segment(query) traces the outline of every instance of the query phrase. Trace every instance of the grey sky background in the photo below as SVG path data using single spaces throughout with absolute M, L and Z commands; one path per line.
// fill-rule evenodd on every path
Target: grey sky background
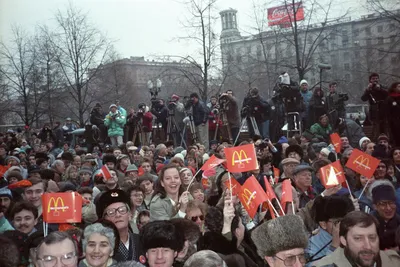
M 196 44 L 183 41 L 178 42 L 174 37 L 185 36 L 185 31 L 179 22 L 185 18 L 186 7 L 181 2 L 173 0 L 77 0 L 71 2 L 89 14 L 89 18 L 93 24 L 115 42 L 116 51 L 123 57 L 135 56 L 170 55 L 180 55 L 195 54 L 198 48 Z M 7 43 L 11 36 L 11 27 L 13 23 L 21 26 L 29 32 L 33 33 L 36 24 L 43 24 L 54 25 L 53 16 L 58 9 L 64 10 L 68 4 L 68 0 L 0 0 L 0 38 Z M 218 0 L 217 5 L 217 12 L 231 7 L 238 10 L 238 21 L 241 32 L 246 35 L 250 32 L 255 33 L 254 14 L 253 4 L 267 3 L 268 7 L 280 5 L 283 1 L 279 0 L 268 1 L 252 0 Z M 331 0 L 336 2 L 332 11 L 332 17 L 339 16 L 349 8 L 352 19 L 368 13 L 364 7 L 365 0 Z M 220 19 L 216 24 L 217 33 L 220 33 Z

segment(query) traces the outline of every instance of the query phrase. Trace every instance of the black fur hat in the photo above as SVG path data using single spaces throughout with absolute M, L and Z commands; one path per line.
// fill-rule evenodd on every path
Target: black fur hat
M 312 208 L 312 215 L 316 223 L 324 221 L 328 221 L 329 219 L 342 218 L 348 213 L 354 210 L 354 206 L 352 202 L 348 196 L 345 195 L 341 196 L 334 196 L 322 197 L 320 196 L 315 199 L 314 204 Z
M 140 238 L 144 252 L 146 252 L 150 249 L 155 248 L 169 248 L 173 250 L 178 252 L 182 250 L 184 246 L 184 236 L 183 232 L 170 221 L 165 220 L 163 221 L 154 221 L 147 224 L 143 227 Z
M 304 154 L 303 149 L 298 145 L 290 145 L 286 148 L 285 153 L 286 159 L 291 152 L 295 152 L 300 155 L 301 158 L 303 158 Z
M 120 202 L 125 203 L 131 208 L 130 199 L 128 195 L 122 190 L 116 189 L 112 190 L 103 192 L 96 203 L 96 213 L 98 217 L 98 218 L 102 218 L 105 210 L 108 206 L 114 203 Z
M 107 154 L 103 156 L 103 164 L 106 164 L 108 162 L 113 162 L 115 166 L 117 164 L 117 160 L 115 156 L 113 155 L 112 155 Z

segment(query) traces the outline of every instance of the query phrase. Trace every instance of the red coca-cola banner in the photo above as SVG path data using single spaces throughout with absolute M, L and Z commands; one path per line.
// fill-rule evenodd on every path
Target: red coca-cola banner
M 271 8 L 267 9 L 268 17 L 268 26 L 280 25 L 283 26 L 287 25 L 294 21 L 294 20 L 299 21 L 304 20 L 304 9 L 301 2 L 297 2 L 299 3 L 294 3 L 294 5 L 290 4 L 285 5 Z

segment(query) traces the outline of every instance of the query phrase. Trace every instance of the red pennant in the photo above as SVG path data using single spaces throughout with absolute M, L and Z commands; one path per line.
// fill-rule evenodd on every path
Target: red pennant
M 258 162 L 256 157 L 256 153 L 255 149 L 254 144 L 248 144 L 244 145 L 230 148 L 225 148 L 224 150 L 226 157 L 227 161 L 227 167 L 228 171 L 236 173 L 240 172 L 244 172 L 258 169 Z
M 104 179 L 108 180 L 112 178 L 112 176 L 107 166 L 108 165 L 103 165 L 100 171 L 101 172 Z
M 82 197 L 78 193 L 74 192 L 68 193 L 46 193 L 42 195 L 43 220 L 48 223 L 77 223 L 81 222 L 82 212 Z
M 282 207 L 285 212 L 286 210 L 286 204 L 289 203 L 293 202 L 293 194 L 292 187 L 290 179 L 285 179 L 282 183 L 282 193 L 280 201 Z
M 241 189 L 241 191 L 239 195 L 239 198 L 241 202 L 251 218 L 255 218 L 254 217 L 257 211 L 258 206 L 262 204 L 264 202 L 268 201 L 268 197 L 257 180 L 254 176 L 252 176 L 246 180 Z
M 225 162 L 225 159 L 220 159 L 218 158 L 214 155 L 212 155 L 201 168 L 201 170 L 206 171 L 206 170 L 211 169 L 216 167 L 222 163 Z
M 277 198 L 275 193 L 270 183 L 266 177 L 267 176 L 264 176 L 264 180 L 266 189 L 266 193 L 269 200 L 272 201 L 272 200 Z
M 320 179 L 322 184 L 326 189 L 334 187 L 345 182 L 346 181 L 345 174 L 341 165 L 340 161 L 339 160 L 323 167 L 319 169 L 320 175 Z
M 242 187 L 239 182 L 235 179 L 231 177 L 230 180 L 232 181 L 229 181 L 229 179 L 224 182 L 226 188 L 230 190 L 234 196 L 239 195 L 241 191 L 241 187 Z
M 275 182 L 276 182 L 278 181 L 280 176 L 280 172 L 279 168 L 275 168 L 273 165 L 272 169 L 273 167 L 273 171 Z
M 380 162 L 381 161 L 357 149 L 354 149 L 351 155 L 346 164 L 346 168 L 347 167 L 364 176 L 370 179 L 373 175 Z
M 341 139 L 338 133 L 332 133 L 330 136 L 331 142 L 333 145 L 335 149 L 336 153 L 340 153 L 341 151 L 342 144 L 341 143 Z
M 4 166 L 5 165 L 0 165 L 0 177 L 4 177 L 3 176 L 11 166 L 10 165 Z

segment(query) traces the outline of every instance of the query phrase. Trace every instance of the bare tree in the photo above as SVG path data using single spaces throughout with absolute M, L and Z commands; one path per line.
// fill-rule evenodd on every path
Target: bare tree
M 178 37 L 179 40 L 185 40 L 199 44 L 199 50 L 197 51 L 201 57 L 201 61 L 190 55 L 181 57 L 182 61 L 189 63 L 199 70 L 194 72 L 189 69 L 182 69 L 183 75 L 191 82 L 198 91 L 202 99 L 206 100 L 209 94 L 209 82 L 212 75 L 213 68 L 216 68 L 217 52 L 218 48 L 217 35 L 214 30 L 215 23 L 217 18 L 215 14 L 215 4 L 218 0 L 189 0 L 184 3 L 187 9 L 189 15 L 184 22 L 182 22 L 184 28 L 188 31 L 188 35 L 184 37 Z
M 16 113 L 26 125 L 30 125 L 39 116 L 38 109 L 42 98 L 38 96 L 38 90 L 41 77 L 39 71 L 35 66 L 35 62 L 37 58 L 37 52 L 33 45 L 31 37 L 18 26 L 12 26 L 12 30 L 13 36 L 8 47 L 4 42 L 0 42 L 0 61 L 5 63 L 0 69 L 0 73 L 7 82 L 7 88 L 9 88 L 13 98 L 16 99 L 14 107 L 12 107 L 12 111 Z
M 97 29 L 89 23 L 88 15 L 79 10 L 70 4 L 64 14 L 59 10 L 55 17 L 58 26 L 51 41 L 54 48 L 57 52 L 56 61 L 59 65 L 63 74 L 70 95 L 73 103 L 65 102 L 66 105 L 79 121 L 82 126 L 85 121 L 84 117 L 97 97 L 95 89 L 90 86 L 90 82 L 97 75 L 97 69 L 104 61 L 111 46 L 110 41 Z
M 367 0 L 366 5 L 367 8 L 375 12 L 380 14 L 382 16 L 390 19 L 398 23 L 397 27 L 399 27 L 400 21 L 400 0 Z

